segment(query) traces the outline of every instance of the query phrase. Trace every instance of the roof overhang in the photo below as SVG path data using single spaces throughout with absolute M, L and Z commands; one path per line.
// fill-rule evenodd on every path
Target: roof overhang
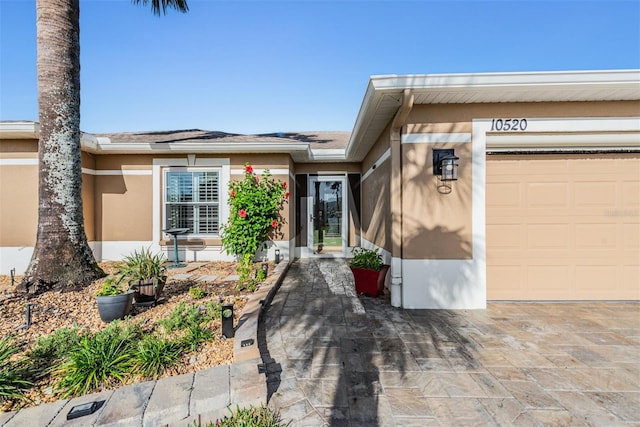
M 0 123 L 0 138 L 5 139 L 37 139 L 39 135 L 39 123 L 31 121 L 4 121 Z
M 414 104 L 451 104 L 527 102 L 560 102 L 640 100 L 640 70 L 613 70 L 604 71 L 546 72 L 418 75 L 384 75 L 371 77 L 346 150 L 346 158 L 351 161 L 361 161 L 375 143 L 396 113 L 402 102 L 403 91 L 408 88 L 414 96 Z

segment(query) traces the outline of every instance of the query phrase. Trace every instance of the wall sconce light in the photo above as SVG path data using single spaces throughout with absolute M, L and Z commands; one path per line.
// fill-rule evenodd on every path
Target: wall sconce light
M 459 157 L 455 156 L 455 152 L 454 149 L 433 149 L 433 165 L 434 175 L 438 176 L 439 181 L 438 188 L 438 192 L 445 194 L 451 193 L 452 189 L 450 182 L 458 179 L 458 163 Z

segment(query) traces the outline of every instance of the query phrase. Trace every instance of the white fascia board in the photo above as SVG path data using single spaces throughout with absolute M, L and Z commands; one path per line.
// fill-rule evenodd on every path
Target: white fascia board
M 355 145 L 359 139 L 361 131 L 365 130 L 369 120 L 365 120 L 367 114 L 371 114 L 372 108 L 369 107 L 375 97 L 376 89 L 373 83 L 373 76 L 369 82 L 362 103 L 352 130 L 350 138 L 345 149 L 345 158 L 350 158 L 350 157 Z
M 8 122 L 0 122 L 0 137 L 5 138 L 27 139 L 38 138 L 39 132 L 39 123 L 32 121 L 10 121 Z
M 310 160 L 317 161 L 346 161 L 345 149 L 321 149 L 315 150 L 311 149 L 310 152 Z
M 640 81 L 640 70 L 597 70 L 595 71 L 573 71 L 539 72 L 489 73 L 406 75 L 380 75 L 371 77 L 371 82 L 377 91 L 405 89 L 454 88 L 492 87 L 519 86 L 589 85 L 594 84 L 600 85 L 605 84 L 630 84 L 637 85 Z
M 235 144 L 227 143 L 222 144 L 210 143 L 205 144 L 175 143 L 106 143 L 98 138 L 95 148 L 89 145 L 83 146 L 88 151 L 97 153 L 114 154 L 125 154 L 129 153 L 144 154 L 197 153 L 258 153 L 262 152 L 269 153 L 288 153 L 300 151 L 307 151 L 308 145 L 292 144 L 271 144 L 239 143 Z

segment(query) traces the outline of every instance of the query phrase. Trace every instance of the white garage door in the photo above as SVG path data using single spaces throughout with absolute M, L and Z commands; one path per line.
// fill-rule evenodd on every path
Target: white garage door
M 640 156 L 627 154 L 587 155 L 487 155 L 487 202 L 487 299 L 492 300 L 627 300 L 640 299 Z

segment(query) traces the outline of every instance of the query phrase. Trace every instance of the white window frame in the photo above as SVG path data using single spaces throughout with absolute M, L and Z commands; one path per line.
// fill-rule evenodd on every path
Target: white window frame
M 159 242 L 166 237 L 162 231 L 164 228 L 165 208 L 165 172 L 171 170 L 178 170 L 191 172 L 195 172 L 216 170 L 219 174 L 218 183 L 219 181 L 219 225 L 220 229 L 229 220 L 228 192 L 230 181 L 230 160 L 227 158 L 197 158 L 194 165 L 189 165 L 187 156 L 180 158 L 157 158 L 153 159 L 153 238 L 155 242 Z M 219 235 L 205 234 L 195 234 L 187 233 L 185 237 L 219 238 Z
M 170 228 L 167 224 L 168 208 L 171 203 L 167 200 L 168 182 L 169 184 L 168 176 L 172 173 L 187 173 L 191 174 L 191 182 L 195 183 L 193 174 L 198 173 L 209 173 L 213 172 L 217 173 L 217 177 L 216 181 L 218 196 L 215 202 L 207 201 L 194 201 L 191 203 L 176 202 L 176 204 L 184 204 L 193 206 L 198 205 L 212 205 L 216 206 L 218 210 L 217 215 L 217 227 L 218 231 L 215 233 L 208 233 L 196 232 L 192 228 L 189 234 L 193 236 L 204 237 L 219 237 L 222 224 L 220 221 L 220 197 L 222 190 L 220 186 L 220 181 L 221 169 L 217 167 L 204 168 L 182 167 L 168 167 L 163 169 L 163 195 L 162 222 L 163 228 Z M 194 225 L 198 220 L 196 215 L 194 215 Z M 194 186 L 193 190 L 194 196 L 197 190 Z

